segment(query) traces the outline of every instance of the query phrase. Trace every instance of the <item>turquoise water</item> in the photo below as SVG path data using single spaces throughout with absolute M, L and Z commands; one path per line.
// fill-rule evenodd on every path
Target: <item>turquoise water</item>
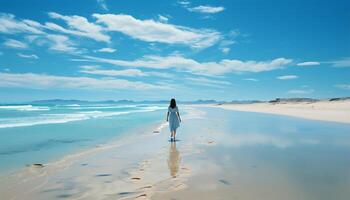
M 142 126 L 159 122 L 164 119 L 167 105 L 139 105 L 135 104 L 131 105 L 119 104 L 89 104 L 79 105 L 75 104 L 69 105 L 0 105 L 0 174 L 8 173 L 21 168 L 28 164 L 35 163 L 45 163 L 62 157 L 70 153 L 88 149 L 97 145 L 106 143 L 132 133 L 137 134 L 129 130 L 134 130 Z

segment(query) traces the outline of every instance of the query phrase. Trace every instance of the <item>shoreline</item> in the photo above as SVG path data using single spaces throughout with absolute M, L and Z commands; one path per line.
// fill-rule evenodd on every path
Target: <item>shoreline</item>
M 157 134 L 160 130 L 164 128 L 165 123 L 160 121 L 156 121 L 136 128 L 132 128 L 128 131 L 124 131 L 119 135 L 115 136 L 114 138 L 110 138 L 110 141 L 105 143 L 97 144 L 86 149 L 78 149 L 63 156 L 58 158 L 51 159 L 47 162 L 39 163 L 34 162 L 26 164 L 26 165 L 15 169 L 11 171 L 5 171 L 4 173 L 0 173 L 0 180 L 5 177 L 12 176 L 27 170 L 32 167 L 36 167 L 57 166 L 61 164 L 61 163 L 68 162 L 80 157 L 88 156 L 88 155 L 111 149 L 134 142 L 136 140 L 144 138 L 150 135 Z M 135 133 L 143 133 L 138 135 Z
M 42 197 L 37 193 L 41 188 L 52 187 L 56 183 L 50 183 L 47 179 L 60 179 L 63 177 L 75 176 L 73 174 L 85 173 L 85 175 L 92 172 L 81 172 L 75 168 L 86 167 L 100 158 L 99 154 L 106 159 L 106 154 L 109 154 L 114 151 L 120 151 L 120 149 L 127 152 L 129 147 L 153 136 L 158 135 L 160 131 L 166 127 L 163 122 L 157 122 L 152 124 L 132 130 L 132 135 L 116 139 L 108 143 L 102 144 L 86 150 L 74 152 L 58 159 L 52 160 L 46 163 L 32 164 L 6 174 L 1 174 L 0 179 L 0 194 L 6 199 L 23 199 L 27 193 L 33 193 L 33 197 L 29 197 L 29 199 L 52 199 L 50 198 Z M 105 160 L 99 163 L 111 163 L 120 165 L 125 167 L 128 162 L 135 164 L 141 161 L 137 158 L 129 158 L 130 162 L 124 158 L 118 160 L 124 163 L 114 163 L 116 162 L 111 160 L 107 161 Z M 109 173 L 96 173 L 96 177 L 108 177 Z M 60 198 L 66 197 L 63 194 Z M 98 166 L 97 161 L 94 165 Z M 137 136 L 136 133 L 142 133 Z M 99 166 L 104 168 L 103 164 Z M 31 183 L 36 185 L 34 187 Z M 19 194 L 16 193 L 20 190 Z M 95 169 L 89 169 L 92 171 Z
M 337 183 L 346 188 L 350 182 L 350 177 L 346 178 L 347 182 L 336 181 L 334 185 L 323 185 L 331 177 L 338 177 L 347 171 L 350 162 L 346 157 L 350 152 L 347 134 L 350 126 L 333 123 L 326 123 L 247 112 L 234 112 L 215 107 L 183 106 L 180 112 L 187 111 L 182 118 L 183 122 L 179 129 L 176 143 L 169 142 L 169 131 L 165 122 L 158 123 L 151 126 L 139 129 L 138 135 L 113 145 L 97 147 L 77 155 L 68 156 L 61 160 L 44 166 L 34 166 L 26 168 L 22 172 L 6 177 L 0 177 L 0 193 L 4 199 L 26 199 L 30 200 L 63 199 L 94 199 L 201 199 L 205 200 L 221 198 L 254 199 L 261 198 L 274 200 L 281 199 L 318 199 L 321 195 L 334 200 L 330 194 L 335 191 L 339 197 L 350 196 L 348 190 L 339 190 Z M 325 146 L 338 145 L 341 141 L 335 156 L 324 151 Z M 306 162 L 305 166 L 300 168 L 296 163 Z M 312 180 L 318 180 L 315 184 L 307 185 Z M 328 167 L 319 167 L 319 163 L 324 163 Z M 254 119 L 254 125 L 244 126 L 249 123 Z M 314 149 L 305 155 L 305 149 Z M 287 151 L 293 159 L 285 155 Z M 276 124 L 276 119 L 282 122 Z M 269 178 L 269 184 L 265 183 Z M 290 195 L 286 198 L 286 192 Z
M 48 185 L 47 178 L 52 179 L 56 176 L 66 176 L 74 171 L 76 173 L 82 173 L 76 170 L 76 167 L 87 166 L 89 162 L 93 162 L 101 156 L 104 160 L 100 163 L 108 163 L 109 170 L 111 170 L 110 163 L 117 164 L 105 156 L 115 151 L 125 151 L 126 155 L 130 154 L 129 149 L 131 147 L 144 146 L 144 141 L 150 142 L 158 137 L 157 141 L 160 145 L 160 139 L 158 136 L 162 135 L 162 140 L 168 136 L 167 131 L 167 122 L 161 121 L 150 123 L 131 130 L 127 132 L 131 133 L 120 138 L 114 139 L 110 142 L 96 146 L 92 148 L 81 151 L 73 152 L 58 159 L 52 160 L 46 163 L 34 163 L 4 174 L 0 174 L 0 193 L 9 199 L 22 199 L 21 196 L 28 192 L 30 193 Z M 147 157 L 141 158 L 136 157 L 120 158 L 118 165 L 124 167 L 131 164 L 134 165 L 145 165 L 155 159 L 156 160 L 160 158 Z M 189 111 L 181 118 L 186 119 L 195 118 L 201 114 L 197 112 L 189 106 Z M 131 168 L 126 170 L 130 174 L 135 174 L 132 175 L 130 184 L 134 184 L 138 182 L 138 177 L 135 177 L 139 171 Z M 109 173 L 104 173 L 98 174 L 96 171 L 96 176 L 103 177 L 108 177 Z M 24 191 L 16 198 L 16 192 L 11 190 L 11 189 Z M 28 185 L 28 182 L 39 183 L 37 187 L 32 188 L 31 184 Z M 38 195 L 30 199 L 40 199 Z M 122 181 L 129 181 L 125 176 Z M 164 179 L 165 175 L 159 178 Z M 159 161 L 155 161 L 156 163 L 160 163 Z M 100 166 L 104 168 L 107 166 Z M 121 173 L 120 176 L 124 176 Z
M 154 134 L 154 131 L 158 131 L 164 126 L 164 122 L 158 120 L 153 122 L 148 123 L 135 127 L 133 127 L 128 130 L 123 130 L 107 141 L 89 146 L 88 148 L 77 148 L 63 155 L 58 157 L 54 156 L 53 158 L 48 158 L 47 161 L 39 162 L 34 160 L 24 165 L 18 166 L 12 169 L 6 169 L 0 172 L 0 179 L 22 173 L 33 167 L 37 167 L 56 166 L 62 163 L 71 161 L 77 158 L 87 156 L 91 154 L 97 153 L 101 151 L 105 151 L 109 149 L 115 148 L 119 146 L 126 145 L 138 139 L 146 137 L 150 134 Z
M 297 102 L 275 103 L 270 103 L 266 102 L 262 103 L 240 104 L 233 104 L 209 105 L 209 107 L 213 107 L 231 110 L 250 112 L 264 113 L 271 114 L 288 116 L 295 117 L 312 120 L 316 120 L 334 122 L 350 124 L 350 100 L 344 100 L 342 101 L 328 101 L 306 102 Z

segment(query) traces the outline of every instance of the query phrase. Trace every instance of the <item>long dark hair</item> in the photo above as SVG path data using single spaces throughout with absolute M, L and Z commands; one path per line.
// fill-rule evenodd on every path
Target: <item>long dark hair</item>
M 174 109 L 176 106 L 176 101 L 173 97 L 173 99 L 171 99 L 169 107 L 170 107 Z

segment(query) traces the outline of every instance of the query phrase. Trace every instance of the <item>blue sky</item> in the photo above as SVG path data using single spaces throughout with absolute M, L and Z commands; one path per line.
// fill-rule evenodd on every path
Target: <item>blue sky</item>
M 66 99 L 101 100 L 111 99 L 152 100 L 175 98 L 183 100 L 209 99 L 226 100 L 236 100 L 255 99 L 266 100 L 278 97 L 305 97 L 322 98 L 350 96 L 350 2 L 346 0 L 342 1 L 311 0 L 307 1 L 297 0 L 245 0 L 199 1 L 173 0 L 144 1 L 134 0 L 123 1 L 101 0 L 53 0 L 49 1 L 35 0 L 0 0 L 0 102 L 18 102 L 42 99 L 60 98 Z

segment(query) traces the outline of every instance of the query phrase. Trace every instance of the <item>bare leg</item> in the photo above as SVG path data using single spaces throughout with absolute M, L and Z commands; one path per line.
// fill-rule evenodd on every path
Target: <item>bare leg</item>
M 174 139 L 175 141 L 176 132 L 176 128 L 174 131 Z

